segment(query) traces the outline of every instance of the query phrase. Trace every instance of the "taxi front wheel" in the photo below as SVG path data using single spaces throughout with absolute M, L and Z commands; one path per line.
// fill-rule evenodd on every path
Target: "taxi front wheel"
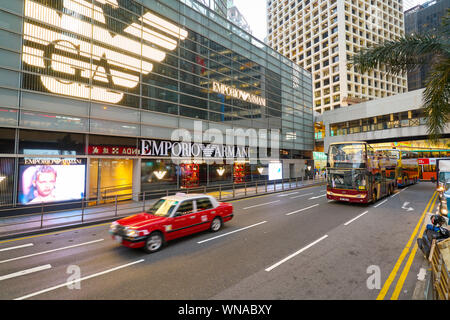
M 163 235 L 159 232 L 153 232 L 147 239 L 145 243 L 144 250 L 147 253 L 152 253 L 157 251 L 161 249 L 164 243 Z

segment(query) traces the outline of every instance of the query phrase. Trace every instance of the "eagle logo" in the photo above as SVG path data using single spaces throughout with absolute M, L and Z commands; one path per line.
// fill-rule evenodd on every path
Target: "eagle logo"
M 141 75 L 147 75 L 153 70 L 153 64 L 164 60 L 167 52 L 175 49 L 179 40 L 183 40 L 189 35 L 187 31 L 164 19 L 150 12 L 146 12 L 143 16 L 137 17 L 120 32 L 113 34 L 109 31 L 107 19 L 113 19 L 105 16 L 104 8 L 119 9 L 117 0 L 60 0 L 53 2 L 52 8 L 45 4 L 49 1 L 39 0 L 25 0 L 25 18 L 24 27 L 23 62 L 38 74 L 42 85 L 50 92 L 75 97 L 110 103 L 118 103 L 123 99 L 124 93 L 137 87 Z M 119 20 L 114 23 L 120 24 Z

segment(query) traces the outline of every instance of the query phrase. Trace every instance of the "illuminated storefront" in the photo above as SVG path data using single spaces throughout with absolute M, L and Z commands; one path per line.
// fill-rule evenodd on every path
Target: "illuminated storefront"
M 0 9 L 0 69 L 0 205 L 21 204 L 27 190 L 22 190 L 26 161 L 41 161 L 46 158 L 52 167 L 64 162 L 68 165 L 56 176 L 70 178 L 69 171 L 76 172 L 77 183 L 84 184 L 83 190 L 60 197 L 74 199 L 79 196 L 100 199 L 134 193 L 171 188 L 184 188 L 223 183 L 241 183 L 268 178 L 267 165 L 255 162 L 235 143 L 230 145 L 236 153 L 232 161 L 196 159 L 194 144 L 191 158 L 175 164 L 168 155 L 143 154 L 142 141 L 151 140 L 172 143 L 172 132 L 181 128 L 194 132 L 194 121 L 202 121 L 204 130 L 225 130 L 238 128 L 244 130 L 279 130 L 279 157 L 281 162 L 290 161 L 290 165 L 303 167 L 306 159 L 311 159 L 314 146 L 311 75 L 225 19 L 217 10 L 216 1 L 202 2 L 190 0 L 170 1 L 143 0 L 138 2 L 131 0 L 21 0 L 1 2 Z

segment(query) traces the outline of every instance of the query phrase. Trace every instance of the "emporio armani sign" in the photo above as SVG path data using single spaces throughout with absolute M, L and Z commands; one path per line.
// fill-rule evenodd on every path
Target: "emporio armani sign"
M 248 147 L 244 146 L 237 146 L 199 143 L 186 142 L 168 141 L 145 140 L 141 140 L 141 156 L 156 156 L 178 158 L 176 157 L 189 158 L 193 157 L 198 159 L 202 158 L 206 159 L 217 158 L 225 158 L 229 159 L 238 158 L 248 158 L 249 156 Z

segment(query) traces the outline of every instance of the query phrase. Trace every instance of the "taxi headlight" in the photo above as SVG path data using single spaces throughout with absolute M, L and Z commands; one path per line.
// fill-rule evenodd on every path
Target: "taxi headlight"
M 117 228 L 118 224 L 117 222 L 113 222 L 112 224 L 111 222 L 110 229 L 109 228 L 110 232 L 115 232 L 116 228 Z
M 137 230 L 133 229 L 126 229 L 126 233 L 125 233 L 127 237 L 135 237 L 139 236 L 139 232 Z

